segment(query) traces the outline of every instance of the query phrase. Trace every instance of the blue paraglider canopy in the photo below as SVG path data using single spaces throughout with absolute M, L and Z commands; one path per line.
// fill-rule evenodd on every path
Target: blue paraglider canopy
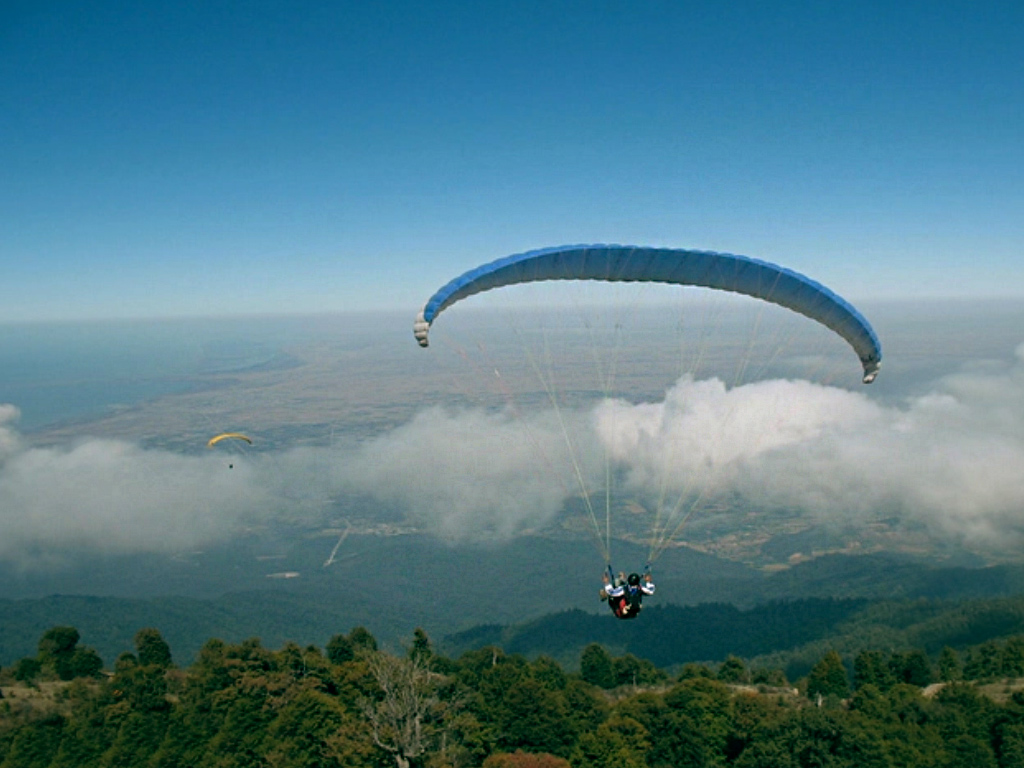
M 848 302 L 821 284 L 795 271 L 764 261 L 744 256 L 696 250 L 614 245 L 575 245 L 548 248 L 505 257 L 470 270 L 446 284 L 429 299 L 414 325 L 414 333 L 420 345 L 427 347 L 430 326 L 443 310 L 464 298 L 502 286 L 548 280 L 595 280 L 613 282 L 655 282 L 702 287 L 746 295 L 790 309 L 822 324 L 842 337 L 855 351 L 863 365 L 863 383 L 873 382 L 879 370 L 882 356 L 879 340 L 867 320 Z

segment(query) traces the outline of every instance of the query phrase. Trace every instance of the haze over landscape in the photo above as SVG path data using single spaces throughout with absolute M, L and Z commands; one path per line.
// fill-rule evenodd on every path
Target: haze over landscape
M 0 768 L 326 768 L 684 768 L 1021 768 L 1024 756 L 1024 2 L 1006 0 L 891 3 L 523 0 L 519 2 L 210 0 L 198 3 L 4 0 L 0 11 Z
M 281 521 L 309 528 L 342 526 L 351 517 L 397 519 L 454 541 L 543 530 L 577 493 L 538 462 L 538 441 L 548 441 L 543 456 L 564 452 L 557 418 L 547 403 L 512 412 L 504 400 L 488 407 L 463 396 L 477 384 L 438 362 L 438 352 L 418 350 L 408 334 L 407 316 L 343 316 L 201 323 L 206 341 L 185 321 L 154 323 L 152 337 L 190 338 L 193 348 L 177 369 L 152 375 L 145 394 L 130 386 L 118 396 L 121 381 L 139 382 L 115 364 L 101 373 L 87 354 L 79 371 L 64 358 L 63 374 L 69 382 L 84 382 L 113 400 L 67 414 L 40 408 L 28 413 L 24 430 L 16 402 L 2 409 L 3 558 L 27 569 L 43 567 L 52 552 L 177 553 L 231 538 L 249 526 Z M 579 409 L 593 452 L 580 451 L 589 473 L 600 472 L 598 456 L 607 451 L 635 487 L 654 482 L 666 460 L 678 474 L 711 477 L 736 508 L 801 516 L 803 525 L 864 526 L 891 517 L 925 525 L 933 537 L 965 543 L 989 558 L 1015 552 L 1024 497 L 1019 470 L 1024 452 L 1024 363 L 1016 307 L 909 307 L 878 310 L 892 339 L 886 376 L 870 388 L 844 388 L 799 380 L 771 379 L 728 386 L 719 378 L 669 380 L 661 394 L 644 401 L 603 400 Z M 157 371 L 166 352 L 137 326 L 96 325 L 89 332 L 96 348 L 124 349 L 127 335 L 137 339 L 139 352 L 125 366 Z M 12 362 L 0 391 L 50 375 L 6 344 L 3 355 Z M 206 439 L 229 429 L 248 433 L 255 443 L 206 449 Z M 983 321 L 990 330 L 983 345 L 957 343 L 956 328 Z M 71 337 L 81 352 L 85 328 L 49 328 L 53 347 L 66 350 Z
M 220 4 L 64 3 L 7 5 L 0 14 L 1 84 L 8 97 L 0 127 L 0 256 L 5 294 L 0 313 L 0 598 L 38 598 L 48 594 L 217 596 L 243 590 L 345 589 L 345 580 L 410 566 L 399 556 L 367 565 L 356 542 L 416 536 L 441 547 L 433 565 L 466 579 L 481 545 L 529 559 L 509 572 L 492 572 L 472 614 L 442 627 L 529 618 L 591 600 L 606 554 L 591 547 L 607 505 L 625 516 L 610 540 L 640 562 L 650 495 L 677 499 L 659 600 L 691 604 L 729 593 L 685 591 L 686 557 L 714 557 L 723 574 L 740 565 L 764 577 L 828 554 L 891 554 L 962 566 L 1019 562 L 1024 505 L 1024 275 L 1021 213 L 1024 121 L 1020 8 L 1013 4 L 755 8 L 702 4 L 530 3 L 506 9 L 462 3 Z M 749 254 L 805 273 L 852 301 L 873 324 L 885 352 L 879 381 L 862 387 L 855 357 L 803 317 L 784 336 L 758 314 L 746 330 L 732 327 L 732 303 L 700 330 L 700 365 L 677 365 L 677 316 L 637 299 L 631 337 L 612 321 L 618 389 L 590 373 L 552 393 L 516 374 L 537 360 L 518 342 L 533 330 L 513 327 L 481 296 L 438 321 L 436 348 L 419 350 L 410 333 L 414 315 L 440 285 L 476 265 L 531 248 L 575 242 L 663 245 Z M 579 373 L 592 349 L 564 317 L 543 334 L 551 374 Z M 534 574 L 564 577 L 571 586 L 549 604 L 498 606 L 501 586 Z M 223 430 L 250 434 L 253 445 L 205 445 Z M 593 491 L 597 508 L 588 523 L 579 487 Z M 411 629 L 390 615 L 392 639 Z M 137 579 L 112 577 L 129 563 Z

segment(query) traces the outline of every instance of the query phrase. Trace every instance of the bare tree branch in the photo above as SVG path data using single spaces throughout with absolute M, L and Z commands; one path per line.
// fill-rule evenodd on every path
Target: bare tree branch
M 425 753 L 441 730 L 439 721 L 443 712 L 437 687 L 444 678 L 429 671 L 425 660 L 418 658 L 398 658 L 385 653 L 376 653 L 368 658 L 369 668 L 379 687 L 380 697 L 361 701 L 361 707 L 370 724 L 374 743 L 394 756 L 398 768 L 408 768 L 410 761 Z

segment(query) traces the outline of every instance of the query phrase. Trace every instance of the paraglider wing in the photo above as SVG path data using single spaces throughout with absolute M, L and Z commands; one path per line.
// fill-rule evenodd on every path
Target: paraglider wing
M 869 323 L 853 306 L 821 284 L 799 273 L 771 263 L 743 256 L 695 250 L 609 245 L 577 245 L 550 248 L 509 256 L 470 270 L 445 285 L 430 298 L 414 324 L 414 335 L 421 346 L 428 347 L 430 326 L 444 309 L 469 296 L 503 286 L 546 280 L 596 280 L 614 282 L 646 281 L 702 287 L 739 293 L 770 302 L 800 313 L 832 330 L 848 342 L 861 360 L 864 383 L 871 383 L 880 371 L 881 345 Z
M 235 439 L 243 441 L 251 445 L 252 444 L 252 440 L 244 434 L 238 433 L 222 433 L 210 439 L 207 443 L 208 447 L 212 447 L 222 440 L 229 439 Z

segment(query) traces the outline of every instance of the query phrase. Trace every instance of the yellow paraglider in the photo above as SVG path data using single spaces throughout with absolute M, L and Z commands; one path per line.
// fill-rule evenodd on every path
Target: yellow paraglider
M 208 441 L 207 446 L 211 448 L 221 441 L 229 439 L 242 441 L 252 446 L 252 440 L 247 436 L 240 433 L 228 432 L 217 435 Z M 233 463 L 228 465 L 228 469 L 233 469 Z
M 212 447 L 221 441 L 229 438 L 241 440 L 251 445 L 252 444 L 252 440 L 244 434 L 238 433 L 229 433 L 220 434 L 210 439 L 207 443 L 208 447 Z

